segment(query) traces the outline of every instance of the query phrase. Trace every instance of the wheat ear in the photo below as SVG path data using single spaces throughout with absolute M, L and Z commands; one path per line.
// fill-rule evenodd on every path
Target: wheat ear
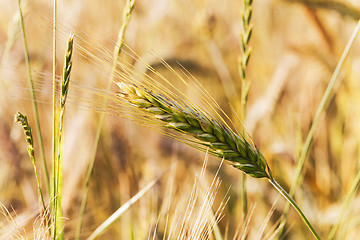
M 42 204 L 42 206 L 45 213 L 46 211 L 46 207 L 43 196 L 40 184 L 40 181 L 37 172 L 34 150 L 33 140 L 31 128 L 27 120 L 26 116 L 19 112 L 18 111 L 14 118 L 14 122 L 18 122 L 22 127 L 24 131 L 24 133 L 26 137 L 26 141 L 28 144 L 27 150 L 29 155 L 29 157 L 33 165 L 34 170 L 37 183 Z
M 274 179 L 264 157 L 257 148 L 253 148 L 243 135 L 239 135 L 223 124 L 207 115 L 201 110 L 195 107 L 190 106 L 181 101 L 175 102 L 161 95 L 131 83 L 117 82 L 121 92 L 117 94 L 120 98 L 124 99 L 133 105 L 136 110 L 146 118 L 159 121 L 160 126 L 172 129 L 185 135 L 192 137 L 194 139 L 187 139 L 191 145 L 201 150 L 206 151 L 213 155 L 223 159 L 229 164 L 238 169 L 255 178 L 267 178 L 277 191 L 285 197 L 300 215 L 305 223 L 316 239 L 320 238 L 304 214 L 296 203 L 290 196 Z
M 264 157 L 257 148 L 254 149 L 246 140 L 227 127 L 215 120 L 205 115 L 204 113 L 185 104 L 181 106 L 179 104 L 167 99 L 160 95 L 146 89 L 136 86 L 138 85 L 120 82 L 116 84 L 122 89 L 118 96 L 125 99 L 138 108 L 145 112 L 147 116 L 160 120 L 164 127 L 169 128 L 193 137 L 195 141 L 191 142 L 199 144 L 200 149 L 207 150 L 213 155 L 224 159 L 231 165 L 256 178 L 271 178 L 270 172 Z

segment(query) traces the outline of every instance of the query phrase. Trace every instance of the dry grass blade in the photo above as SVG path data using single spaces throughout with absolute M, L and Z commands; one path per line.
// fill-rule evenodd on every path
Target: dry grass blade
M 98 237 L 112 224 L 125 212 L 150 190 L 164 175 L 164 174 L 168 172 L 171 168 L 169 168 L 169 169 L 163 172 L 162 174 L 151 181 L 135 195 L 125 203 L 116 211 L 106 220 L 86 239 L 91 240 L 98 238 L 96 237 Z
M 121 90 L 118 96 L 130 102 L 135 107 L 140 110 L 139 114 L 156 121 L 164 127 L 172 129 L 192 138 L 187 139 L 190 144 L 201 150 L 205 151 L 209 149 L 209 153 L 217 157 L 225 159 L 229 164 L 256 178 L 266 178 L 270 179 L 271 175 L 265 159 L 258 149 L 253 147 L 246 141 L 244 137 L 237 134 L 229 128 L 210 117 L 202 111 L 192 107 L 182 102 L 176 102 L 168 99 L 161 95 L 136 85 L 121 82 L 117 84 Z

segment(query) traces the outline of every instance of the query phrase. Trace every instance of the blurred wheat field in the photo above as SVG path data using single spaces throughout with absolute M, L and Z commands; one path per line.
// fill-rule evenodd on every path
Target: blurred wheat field
M 286 202 L 266 181 L 247 177 L 248 200 L 251 213 L 248 222 L 244 222 L 241 207 L 241 172 L 201 152 L 145 126 L 140 126 L 110 113 L 106 115 L 97 153 L 84 220 L 81 239 L 85 239 L 107 218 L 151 181 L 164 173 L 157 183 L 98 239 L 242 239 L 246 234 L 248 239 L 276 239 L 276 230 Z M 320 101 L 342 52 L 360 16 L 360 5 L 358 1 L 282 0 L 256 0 L 253 4 L 253 33 L 251 43 L 253 49 L 246 76 L 251 82 L 245 127 L 264 155 L 276 179 L 286 189 L 290 188 L 295 174 L 297 161 Z M 199 81 L 233 121 L 239 121 L 231 106 L 238 106 L 241 87 L 237 60 L 240 54 L 241 1 L 151 1 L 137 0 L 126 31 L 125 42 L 142 59 L 175 84 L 177 80 L 162 63 L 163 59 L 179 72 L 186 70 Z M 88 51 L 89 55 L 74 54 L 69 104 L 65 118 L 64 141 L 64 177 L 62 201 L 66 239 L 74 239 L 86 174 L 98 124 L 100 99 L 91 91 L 105 91 L 110 72 L 108 66 L 121 23 L 121 14 L 126 1 L 59 1 L 58 10 L 59 33 L 58 52 L 58 72 L 61 72 L 67 36 L 75 31 L 75 40 Z M 2 0 L 0 13 L 0 52 L 1 56 L 0 87 L 0 202 L 10 213 L 0 214 L 0 239 L 41 239 L 49 236 L 42 233 L 38 194 L 32 165 L 28 158 L 22 129 L 13 122 L 13 116 L 18 110 L 26 114 L 31 126 L 35 128 L 27 78 L 17 5 L 14 1 Z M 322 237 L 326 239 L 332 226 L 336 223 L 359 169 L 359 130 L 360 111 L 358 107 L 360 92 L 359 78 L 360 56 L 359 39 L 357 39 L 348 56 L 330 101 L 321 119 L 305 163 L 301 184 L 297 189 L 294 197 Z M 52 4 L 45 1 L 22 1 L 29 51 L 31 68 L 34 72 L 46 158 L 50 161 L 51 138 Z M 356 191 L 343 217 L 335 239 L 356 239 L 359 234 L 359 195 Z M 295 211 L 290 210 L 283 239 L 308 239 L 312 237 Z M 132 66 L 138 74 L 149 73 L 142 65 L 123 53 L 120 60 Z M 180 90 L 197 101 L 190 86 Z M 34 134 L 36 157 L 40 160 L 37 138 Z M 45 190 L 44 177 L 39 161 L 38 165 L 41 181 Z M 90 52 L 98 53 L 99 61 L 94 61 Z M 185 209 L 194 209 L 191 214 Z M 205 161 L 207 169 L 202 170 Z

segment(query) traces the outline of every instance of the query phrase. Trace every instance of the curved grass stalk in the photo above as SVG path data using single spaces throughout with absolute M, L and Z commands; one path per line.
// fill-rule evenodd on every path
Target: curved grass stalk
M 57 150 L 59 146 L 57 144 L 57 133 L 58 125 L 57 118 L 58 120 L 57 101 L 57 96 L 56 91 L 57 87 L 56 80 L 56 67 L 57 63 L 56 59 L 57 55 L 56 43 L 57 33 L 57 0 L 53 0 L 53 30 L 52 28 L 53 35 L 53 39 L 52 37 L 53 42 L 52 57 L 53 55 L 52 69 L 53 73 L 52 77 L 53 97 L 53 114 L 52 118 L 53 122 L 52 127 L 52 175 L 51 210 L 52 224 L 52 237 L 54 240 L 58 239 L 57 232 L 57 228 L 58 206 L 58 202 L 56 201 L 57 197 L 57 175 L 59 166 L 57 165 L 56 156 Z M 60 240 L 61 239 L 62 235 L 59 235 Z
M 306 157 L 313 139 L 315 131 L 316 130 L 321 116 L 326 107 L 326 105 L 330 99 L 330 95 L 332 91 L 336 81 L 337 80 L 342 66 L 360 30 L 360 20 L 359 20 L 345 48 L 340 58 L 329 83 L 321 101 L 316 112 L 314 119 L 308 134 L 300 156 L 298 161 L 297 166 L 295 177 L 290 189 L 289 194 L 292 198 L 296 190 L 296 189 L 300 182 L 300 178 L 302 173 Z M 281 231 L 279 231 L 281 237 L 283 232 L 285 225 L 287 214 L 289 210 L 289 202 L 285 207 L 281 223 L 280 224 Z
M 313 235 L 316 239 L 320 239 L 319 235 L 316 232 L 309 221 L 301 210 L 300 208 L 288 193 L 272 178 L 273 179 L 269 179 L 269 182 L 275 187 L 277 191 L 283 195 L 286 200 L 292 205 L 299 214 L 305 223 L 306 225 L 312 233 Z

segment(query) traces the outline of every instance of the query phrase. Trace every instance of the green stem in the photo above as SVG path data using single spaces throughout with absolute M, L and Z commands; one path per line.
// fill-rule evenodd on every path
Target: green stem
M 40 127 L 40 123 L 35 93 L 34 89 L 34 85 L 32 77 L 29 58 L 28 53 L 27 43 L 25 31 L 25 26 L 24 26 L 22 10 L 20 2 L 20 0 L 18 0 L 19 13 L 20 17 L 20 22 L 23 40 L 24 48 L 25 59 L 28 76 L 30 86 L 32 102 L 34 113 L 36 127 L 36 131 L 38 136 L 39 145 L 41 156 L 43 166 L 45 175 L 45 180 L 48 193 L 50 193 L 50 183 L 48 170 L 46 162 L 43 144 L 43 141 Z
M 314 229 L 311 224 L 306 217 L 299 207 L 289 194 L 276 182 L 274 178 L 270 178 L 269 181 L 276 189 L 281 195 L 285 197 L 285 198 L 295 209 L 299 214 L 305 223 L 316 239 L 321 239 Z
M 251 47 L 249 46 L 249 42 L 251 37 L 252 27 L 250 23 L 251 22 L 252 8 L 252 0 L 243 0 L 242 23 L 242 30 L 240 34 L 240 43 L 242 51 L 242 55 L 239 59 L 239 72 L 242 86 L 241 91 L 241 122 L 245 125 L 246 111 L 246 107 L 247 99 L 250 87 L 250 82 L 246 78 L 246 72 L 247 66 L 251 53 Z M 243 172 L 242 178 L 241 195 L 242 201 L 243 217 L 244 221 L 246 221 L 248 208 L 247 203 L 246 180 L 246 176 Z M 245 128 L 243 127 L 242 131 L 242 135 L 245 136 Z
M 244 222 L 246 221 L 248 209 L 247 199 L 246 182 L 246 174 L 244 173 L 242 173 L 241 186 L 241 194 L 242 204 L 243 218 Z
M 247 98 L 250 86 L 250 82 L 248 82 L 245 78 L 245 71 L 244 69 L 242 80 L 241 100 L 241 120 L 245 125 L 246 113 L 246 108 Z M 247 198 L 246 181 L 246 174 L 244 173 L 242 174 L 241 189 L 242 206 L 243 212 L 243 220 L 246 221 L 248 208 Z M 242 135 L 245 136 L 245 128 L 243 128 L 242 131 Z
M 57 145 L 57 118 L 58 120 L 57 113 L 57 106 L 56 91 L 57 87 L 56 80 L 56 41 L 57 19 L 57 0 L 53 0 L 53 58 L 53 76 L 52 80 L 53 88 L 53 121 L 52 134 L 53 132 L 52 141 L 52 176 L 53 180 L 52 187 L 52 197 L 51 201 L 52 205 L 51 211 L 52 217 L 53 232 L 52 238 L 55 240 L 57 239 L 57 216 L 58 208 L 57 193 L 58 171 L 59 167 L 56 160 L 56 155 L 58 146 Z

